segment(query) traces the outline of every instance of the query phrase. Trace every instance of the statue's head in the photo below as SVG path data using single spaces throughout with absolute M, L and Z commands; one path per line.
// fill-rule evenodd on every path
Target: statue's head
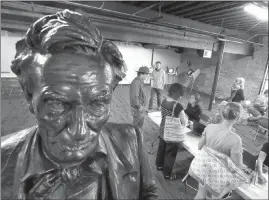
M 17 53 L 11 67 L 12 71 L 18 76 L 19 81 L 29 105 L 29 110 L 35 115 L 38 122 L 39 132 L 44 150 L 53 161 L 64 164 L 75 163 L 80 162 L 87 158 L 95 148 L 98 141 L 98 135 L 102 128 L 109 118 L 111 104 L 112 94 L 118 82 L 124 78 L 126 69 L 122 56 L 117 47 L 111 41 L 104 41 L 99 31 L 86 16 L 67 10 L 52 15 L 46 16 L 36 21 L 28 30 L 25 38 L 16 44 Z

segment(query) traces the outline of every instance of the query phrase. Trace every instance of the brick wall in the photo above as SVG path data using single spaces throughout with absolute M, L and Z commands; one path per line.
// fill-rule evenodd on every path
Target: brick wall
M 263 40 L 264 47 L 255 46 L 255 51 L 253 56 L 247 56 L 237 55 L 225 53 L 224 55 L 222 67 L 220 73 L 217 90 L 216 93 L 216 97 L 228 97 L 230 94 L 230 89 L 233 82 L 237 77 L 244 77 L 246 81 L 245 86 L 245 97 L 251 100 L 258 94 L 259 90 L 263 77 L 266 64 L 268 57 L 268 37 L 264 37 Z M 191 55 L 184 53 L 182 55 L 182 61 L 190 60 L 192 64 L 191 64 L 190 68 L 194 69 L 194 70 L 199 68 L 203 77 L 199 81 L 199 76 L 197 79 L 196 84 L 193 85 L 194 89 L 207 94 L 211 94 L 217 60 L 218 55 L 214 52 L 211 59 L 202 58 L 195 54 Z M 188 79 L 186 73 L 188 69 L 185 67 L 185 72 L 179 75 L 178 78 L 178 82 L 183 83 Z

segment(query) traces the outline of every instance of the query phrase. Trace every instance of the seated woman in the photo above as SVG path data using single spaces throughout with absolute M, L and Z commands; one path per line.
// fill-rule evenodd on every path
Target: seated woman
M 196 121 L 199 122 L 200 120 L 200 119 L 202 112 L 201 106 L 199 105 L 200 99 L 200 95 L 198 94 L 192 94 L 190 98 L 190 100 L 188 104 L 186 110 L 185 108 L 185 113 L 188 117 L 188 119 L 192 121 Z
M 266 181 L 266 179 L 263 174 L 263 165 L 264 165 L 268 167 L 269 162 L 268 151 L 269 147 L 269 143 L 267 141 L 263 146 L 259 154 L 259 156 L 257 162 L 258 181 L 261 183 L 265 183 Z
M 236 133 L 232 131 L 232 127 L 235 122 L 241 117 L 242 111 L 242 106 L 237 103 L 231 102 L 226 105 L 222 112 L 223 120 L 220 124 L 210 124 L 206 127 L 204 131 L 201 139 L 198 145 L 198 149 L 201 150 L 205 145 L 211 148 L 229 156 L 232 160 L 239 168 L 243 168 L 243 159 L 242 155 L 243 151 L 241 138 Z M 199 189 L 195 199 L 206 199 L 207 191 L 202 184 L 199 183 Z
M 185 113 L 190 121 L 193 123 L 193 128 L 192 128 L 195 132 L 202 133 L 205 127 L 204 125 L 199 123 L 202 112 L 202 111 L 201 107 L 199 103 L 200 103 L 200 95 L 198 94 L 192 94 L 190 98 L 190 100 L 188 104 L 186 110 L 185 108 Z
M 227 101 L 236 102 L 240 103 L 240 102 L 245 100 L 244 93 L 244 89 L 245 79 L 241 77 L 238 77 L 233 84 L 233 85 L 231 89 L 231 95 L 228 99 Z
M 260 126 L 266 129 L 268 129 L 268 109 L 263 117 L 260 113 L 258 116 L 254 117 L 250 117 L 248 120 L 248 125 L 253 126 L 259 125 Z
M 160 126 L 160 138 L 158 150 L 157 152 L 156 163 L 157 170 L 161 171 L 162 169 L 165 179 L 175 180 L 177 175 L 172 173 L 173 166 L 175 161 L 178 149 L 178 143 L 174 143 L 166 142 L 163 139 L 165 123 L 165 117 L 168 116 L 172 116 L 172 112 L 174 104 L 176 104 L 174 116 L 178 118 L 180 118 L 181 123 L 185 126 L 186 126 L 187 120 L 184 112 L 183 107 L 178 101 L 183 95 L 184 94 L 184 90 L 183 86 L 177 83 L 173 83 L 175 84 L 172 84 L 168 91 L 168 98 L 164 99 L 161 105 L 161 110 L 162 120 Z

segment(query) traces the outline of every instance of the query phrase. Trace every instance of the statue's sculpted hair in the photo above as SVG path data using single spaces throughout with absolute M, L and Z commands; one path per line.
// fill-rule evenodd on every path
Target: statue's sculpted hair
M 124 78 L 126 74 L 126 66 L 121 53 L 116 46 L 110 41 L 104 40 L 100 32 L 86 16 L 79 13 L 65 10 L 52 15 L 48 15 L 41 18 L 31 25 L 26 34 L 26 37 L 16 43 L 16 54 L 11 67 L 12 71 L 18 76 L 21 85 L 23 88 L 29 77 L 27 72 L 27 68 L 43 67 L 40 57 L 44 60 L 55 53 L 67 51 L 72 51 L 89 55 L 102 55 L 107 63 L 113 68 L 116 75 L 115 84 L 113 87 L 115 88 L 118 82 Z

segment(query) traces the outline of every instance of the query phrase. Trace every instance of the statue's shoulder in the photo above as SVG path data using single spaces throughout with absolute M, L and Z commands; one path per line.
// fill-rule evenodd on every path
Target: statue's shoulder
M 27 139 L 30 135 L 34 133 L 37 128 L 36 126 L 33 127 L 16 132 L 5 136 L 1 137 L 1 161 L 2 171 L 4 166 L 11 156 L 13 156 L 17 157 L 17 156 L 13 154 L 19 154 L 20 150 Z
M 108 131 L 109 134 L 113 137 L 117 139 L 119 139 L 123 141 L 126 140 L 127 141 L 137 140 L 137 135 L 140 134 L 140 130 L 141 129 L 137 128 L 131 124 L 121 124 L 109 122 L 109 123 L 105 124 L 107 125 L 105 126 Z
M 14 133 L 9 134 L 5 136 L 1 137 L 1 150 L 3 151 L 5 149 L 15 146 L 20 142 L 23 142 L 29 134 L 35 130 L 36 130 L 37 127 L 35 126 L 22 130 L 18 131 Z

